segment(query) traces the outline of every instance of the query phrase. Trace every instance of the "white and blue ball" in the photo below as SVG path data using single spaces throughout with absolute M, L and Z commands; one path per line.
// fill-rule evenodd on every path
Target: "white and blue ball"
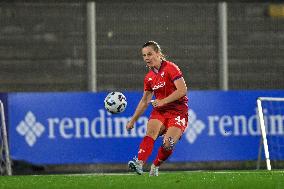
M 109 112 L 114 114 L 124 112 L 127 106 L 127 104 L 126 97 L 120 92 L 110 92 L 106 97 L 104 101 L 105 109 Z

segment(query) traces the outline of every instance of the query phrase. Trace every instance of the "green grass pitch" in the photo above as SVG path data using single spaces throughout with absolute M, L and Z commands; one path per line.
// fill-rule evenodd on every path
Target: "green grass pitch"
M 163 188 L 180 189 L 184 188 L 193 189 L 232 189 L 230 188 L 239 189 L 284 189 L 284 171 L 277 171 L 196 171 L 174 172 L 161 172 L 158 177 L 149 177 L 147 173 L 141 176 L 132 173 L 110 174 L 76 174 L 42 175 L 14 176 L 0 176 L 0 189 L 72 189 L 76 188 L 89 189 L 103 189 L 107 188 L 112 189 L 147 189 L 152 188 L 159 189 Z

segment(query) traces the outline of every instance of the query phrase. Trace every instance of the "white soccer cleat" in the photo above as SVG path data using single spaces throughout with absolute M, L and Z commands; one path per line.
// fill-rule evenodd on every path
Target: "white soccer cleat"
M 151 167 L 149 174 L 149 176 L 158 176 L 159 172 L 159 166 L 154 166 L 156 165 L 152 164 Z
M 136 158 L 132 158 L 134 159 L 128 162 L 128 167 L 133 171 L 137 173 L 138 175 L 142 175 L 143 173 L 143 168 L 142 163 Z

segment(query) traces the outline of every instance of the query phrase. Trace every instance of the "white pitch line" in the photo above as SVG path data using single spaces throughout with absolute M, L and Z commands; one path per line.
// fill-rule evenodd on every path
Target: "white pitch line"
M 133 173 L 84 173 L 80 174 L 81 173 L 77 174 L 68 174 L 64 176 L 123 176 L 136 175 Z
M 240 170 L 232 171 L 205 171 L 199 170 L 201 171 L 184 171 L 188 173 L 193 173 L 197 172 L 202 173 L 200 172 L 209 173 L 226 174 L 232 174 L 241 173 L 239 174 L 246 173 L 267 173 L 266 170 L 256 171 L 257 170 L 245 171 Z M 284 171 L 280 170 L 275 170 L 272 172 L 275 172 L 284 173 Z

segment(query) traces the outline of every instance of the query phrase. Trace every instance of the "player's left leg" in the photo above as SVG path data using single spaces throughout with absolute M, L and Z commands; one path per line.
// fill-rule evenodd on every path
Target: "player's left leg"
M 152 165 L 151 166 L 150 172 L 150 176 L 158 176 L 158 170 L 160 165 L 169 158 L 169 157 L 173 152 L 174 146 L 176 145 L 180 138 L 183 132 L 180 128 L 172 126 L 173 127 L 169 127 L 164 137 L 163 141 L 163 145 L 159 148 L 158 153 Z
M 176 116 L 175 114 L 172 118 L 168 118 L 166 126 L 167 130 L 164 136 L 163 145 L 159 148 L 158 153 L 151 167 L 150 174 L 150 176 L 158 176 L 158 170 L 160 165 L 169 158 L 173 151 L 174 147 L 177 143 L 178 142 L 187 126 L 188 120 L 188 115 L 186 112 L 185 114 Z

